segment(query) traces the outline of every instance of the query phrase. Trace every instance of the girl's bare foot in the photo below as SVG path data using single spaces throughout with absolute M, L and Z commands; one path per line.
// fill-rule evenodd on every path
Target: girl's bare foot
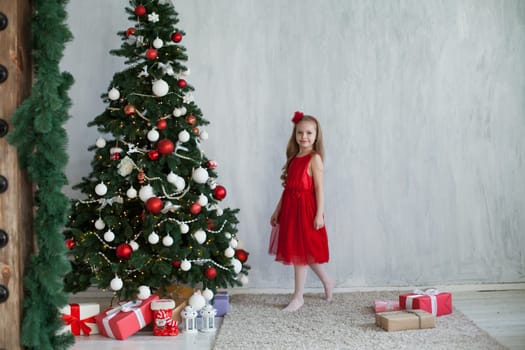
M 304 303 L 304 299 L 302 298 L 293 298 L 290 302 L 282 311 L 289 312 L 294 312 L 301 308 L 302 307 Z
M 334 288 L 336 284 L 336 280 L 334 279 L 329 279 L 324 286 L 325 293 L 325 297 L 326 301 L 330 302 L 332 301 L 333 291 Z

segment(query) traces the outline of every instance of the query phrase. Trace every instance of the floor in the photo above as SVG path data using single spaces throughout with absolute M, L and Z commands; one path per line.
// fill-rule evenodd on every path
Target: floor
M 453 305 L 502 344 L 512 350 L 525 350 L 525 285 L 521 284 L 497 285 L 493 288 L 487 287 L 481 288 L 469 287 L 447 288 L 453 294 Z M 93 335 L 89 337 L 77 337 L 72 350 L 143 350 L 155 348 L 157 350 L 169 349 L 188 350 L 209 350 L 213 348 L 216 333 L 207 333 L 199 332 L 195 334 L 180 333 L 177 337 L 153 337 L 150 331 L 143 331 L 123 341 L 115 340 L 98 335 Z M 222 318 L 217 318 L 216 324 L 219 329 Z

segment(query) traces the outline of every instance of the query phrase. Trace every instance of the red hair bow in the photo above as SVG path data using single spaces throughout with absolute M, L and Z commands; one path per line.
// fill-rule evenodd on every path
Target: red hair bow
M 303 118 L 304 114 L 303 112 L 297 111 L 294 114 L 293 119 L 292 117 L 292 121 L 295 125 L 296 124 Z

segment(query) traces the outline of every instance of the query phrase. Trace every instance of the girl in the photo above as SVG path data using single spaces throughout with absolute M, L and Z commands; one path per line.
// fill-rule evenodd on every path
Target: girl
M 331 301 L 335 280 L 329 277 L 321 264 L 328 262 L 329 256 L 327 234 L 324 224 L 323 165 L 323 152 L 322 133 L 319 123 L 315 117 L 296 111 L 293 118 L 294 128 L 286 149 L 287 160 L 282 169 L 281 179 L 284 187 L 282 195 L 271 217 L 272 232 L 269 250 L 270 254 L 276 255 L 276 261 L 294 265 L 295 284 L 294 293 L 291 300 L 283 311 L 296 311 L 304 304 L 303 292 L 307 274 L 307 266 L 311 268 L 321 281 L 323 285 L 327 301 Z

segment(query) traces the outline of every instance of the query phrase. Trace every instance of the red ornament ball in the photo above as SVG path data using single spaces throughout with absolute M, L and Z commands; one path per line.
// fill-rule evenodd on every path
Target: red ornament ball
M 167 121 L 165 119 L 161 119 L 157 121 L 157 129 L 159 130 L 163 130 L 167 128 Z
M 210 169 L 215 169 L 217 166 L 217 162 L 213 160 L 209 160 L 207 163 L 207 167 Z
M 151 48 L 147 50 L 145 55 L 147 59 L 152 60 L 156 59 L 158 57 L 157 50 L 152 48 Z
M 199 135 L 200 133 L 200 131 L 198 127 L 194 127 L 192 130 L 192 131 L 194 134 L 195 135 Z
M 187 82 L 183 79 L 179 79 L 177 82 L 177 85 L 180 86 L 178 87 L 182 89 L 186 87 L 187 86 Z
M 222 185 L 217 185 L 214 190 L 213 195 L 215 199 L 220 200 L 224 199 L 226 196 L 227 192 L 225 188 L 226 187 L 220 186 Z
M 158 160 L 159 156 L 159 152 L 158 151 L 154 149 L 155 150 L 150 150 L 148 153 L 148 155 L 149 159 L 153 161 Z
M 145 6 L 141 5 L 138 5 L 135 9 L 135 14 L 140 17 L 145 15 L 147 11 L 146 10 Z
M 76 244 L 76 242 L 72 239 L 67 239 L 65 242 L 66 248 L 70 250 L 73 249 L 73 248 Z
M 129 104 L 124 107 L 124 113 L 129 116 L 133 115 L 136 111 L 135 106 Z
M 235 257 L 242 263 L 246 262 L 248 258 L 249 253 L 243 249 L 236 249 L 235 253 Z
M 217 270 L 213 267 L 207 267 L 204 273 L 206 277 L 207 278 L 211 280 L 212 279 L 214 279 L 217 275 Z
M 164 205 L 161 199 L 157 197 L 152 197 L 146 201 L 146 210 L 153 214 L 159 214 L 163 208 Z
M 171 38 L 173 42 L 178 43 L 182 40 L 183 36 L 182 33 L 178 32 L 172 34 Z
M 191 114 L 186 117 L 186 119 L 187 123 L 193 126 L 194 125 L 196 124 L 196 117 L 193 115 Z
M 134 35 L 136 32 L 136 28 L 132 27 L 131 27 L 127 29 L 126 34 L 127 37 Z
M 196 202 L 190 206 L 190 212 L 195 215 L 199 214 L 202 208 L 200 204 Z
M 171 140 L 167 139 L 163 139 L 158 142 L 157 151 L 162 155 L 166 155 L 171 154 L 174 150 L 174 144 Z
M 119 245 L 118 245 L 116 249 L 116 254 L 119 259 L 127 260 L 130 258 L 133 251 L 132 247 L 128 244 L 127 243 L 123 243 Z
M 179 260 L 175 260 L 177 261 L 172 261 L 172 263 L 171 263 L 174 268 L 179 268 L 181 264 L 181 261 Z

